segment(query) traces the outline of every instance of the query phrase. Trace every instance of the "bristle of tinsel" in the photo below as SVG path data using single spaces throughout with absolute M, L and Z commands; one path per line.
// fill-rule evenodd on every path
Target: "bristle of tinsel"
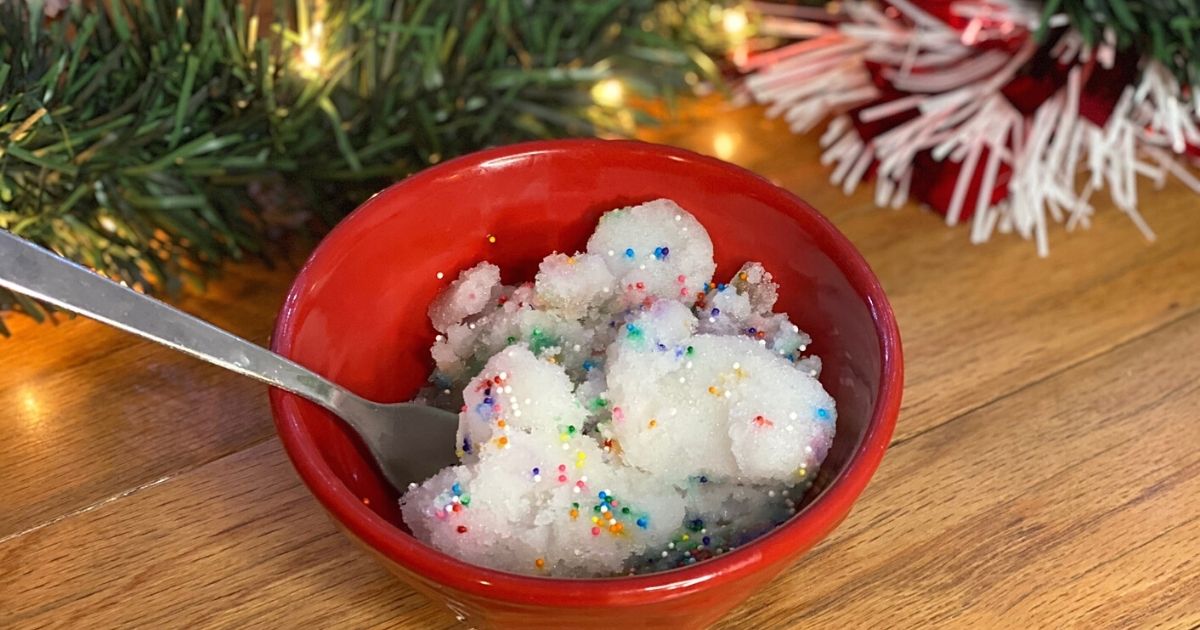
M 839 20 L 816 20 L 810 15 L 794 18 L 764 2 L 757 5 L 771 15 L 773 33 L 808 33 L 800 41 L 743 58 L 739 67 L 747 74 L 743 87 L 752 99 L 767 106 L 767 116 L 783 116 L 793 132 L 804 133 L 831 119 L 821 139 L 823 163 L 832 167 L 831 181 L 849 194 L 874 170 L 877 206 L 900 207 L 912 191 L 916 167 L 921 155 L 958 168 L 944 212 L 948 226 L 970 218 L 972 243 L 986 242 L 995 231 L 1014 232 L 1036 242 L 1039 255 L 1048 255 L 1048 226 L 1052 221 L 1071 229 L 1088 226 L 1095 209 L 1089 199 L 1106 187 L 1115 206 L 1127 215 L 1148 240 L 1154 233 L 1138 210 L 1137 176 L 1146 177 L 1161 187 L 1169 173 L 1200 194 L 1200 180 L 1181 163 L 1180 156 L 1199 143 L 1200 98 L 1187 102 L 1178 80 L 1155 60 L 1142 60 L 1140 81 L 1123 89 L 1106 121 L 1099 125 L 1081 112 L 1081 95 L 1088 66 L 1111 70 L 1118 57 L 1111 34 L 1093 46 L 1066 26 L 1066 16 L 1050 16 L 1047 26 L 1062 30 L 1048 55 L 1068 68 L 1065 82 L 1031 112 L 1022 112 L 1003 91 L 1038 53 L 1037 31 L 1041 18 L 1024 3 L 959 1 L 950 5 L 948 14 L 966 25 L 957 28 L 908 0 L 890 0 L 886 5 L 852 0 L 842 4 Z

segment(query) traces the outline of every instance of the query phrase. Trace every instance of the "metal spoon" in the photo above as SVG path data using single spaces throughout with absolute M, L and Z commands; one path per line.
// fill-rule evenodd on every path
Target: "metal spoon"
M 453 451 L 457 419 L 450 412 L 411 403 L 382 404 L 364 399 L 292 361 L 154 299 L 120 285 L 7 232 L 0 229 L 0 286 L 10 289 L 135 334 L 298 395 L 319 404 L 343 419 L 363 440 L 384 476 L 396 489 L 403 491 L 409 482 L 420 482 L 456 460 Z

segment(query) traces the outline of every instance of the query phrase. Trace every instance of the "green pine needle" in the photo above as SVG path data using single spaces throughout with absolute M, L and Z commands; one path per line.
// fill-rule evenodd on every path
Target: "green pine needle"
M 238 0 L 154 0 L 75 3 L 56 20 L 42 20 L 39 3 L 0 1 L 0 226 L 133 286 L 168 293 L 202 281 L 228 259 L 271 254 L 270 237 L 287 230 L 326 227 L 368 195 L 428 164 L 487 146 L 548 136 L 593 135 L 603 130 L 631 131 L 628 121 L 645 119 L 595 105 L 588 96 L 596 82 L 614 77 L 654 96 L 682 92 L 700 78 L 717 79 L 712 61 L 699 50 L 716 42 L 712 8 L 717 0 L 571 0 L 548 2 L 517 0 L 347 0 L 309 5 L 302 0 L 274 5 L 279 12 L 268 25 Z M 32 302 L 0 290 L 0 307 L 44 319 L 44 311 Z
M 1170 69 L 1182 86 L 1200 86 L 1200 0 L 1163 0 L 1143 1 L 1121 0 L 1047 0 L 1043 16 L 1061 13 L 1067 15 L 1072 27 L 1078 30 L 1089 44 L 1105 40 L 1105 31 L 1111 29 L 1119 50 L 1131 50 L 1137 54 L 1155 59 Z

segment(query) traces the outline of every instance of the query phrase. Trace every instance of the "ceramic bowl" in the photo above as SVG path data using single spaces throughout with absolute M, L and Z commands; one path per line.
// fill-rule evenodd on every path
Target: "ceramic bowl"
M 838 427 L 833 446 L 799 513 L 771 533 L 721 556 L 667 572 L 606 579 L 554 579 L 511 574 L 463 563 L 416 540 L 404 528 L 395 493 L 374 469 L 369 456 L 349 430 L 327 411 L 283 391 L 271 390 L 271 405 L 278 433 L 300 477 L 339 527 L 401 579 L 472 626 L 530 628 L 693 628 L 713 623 L 794 562 L 842 521 L 876 469 L 891 437 L 901 401 L 902 361 L 897 324 L 880 284 L 854 246 L 823 216 L 799 198 L 742 168 L 680 149 L 628 141 L 568 140 L 527 143 L 486 150 L 431 167 L 379 193 L 346 218 L 321 242 L 295 280 L 277 321 L 272 348 L 370 399 L 388 402 L 410 399 L 432 369 L 428 350 L 435 333 L 425 315 L 429 302 L 461 270 L 486 259 L 502 267 L 505 283 L 532 279 L 541 258 L 550 252 L 582 249 L 599 216 L 607 210 L 663 197 L 673 199 L 700 220 L 713 239 L 719 278 L 727 277 L 746 260 L 762 261 L 780 285 L 779 308 L 815 339 L 810 349 L 823 358 L 822 382 L 838 403 Z

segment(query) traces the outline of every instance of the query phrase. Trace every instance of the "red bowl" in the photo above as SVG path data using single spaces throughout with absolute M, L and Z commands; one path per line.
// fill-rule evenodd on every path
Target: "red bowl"
M 883 290 L 861 255 L 833 225 L 803 201 L 740 167 L 675 148 L 628 141 L 569 140 L 528 143 L 486 150 L 438 165 L 392 186 L 363 204 L 324 239 L 296 278 L 277 321 L 271 348 L 370 399 L 387 402 L 409 400 L 430 373 L 429 347 L 435 333 L 425 316 L 428 303 L 460 270 L 486 259 L 503 268 L 506 282 L 532 278 L 539 260 L 549 252 L 582 249 L 599 216 L 607 210 L 667 196 L 695 215 L 713 236 L 719 277 L 728 276 L 747 260 L 762 261 L 780 283 L 780 307 L 814 338 L 812 348 L 823 360 L 822 382 L 838 403 L 837 437 L 805 505 L 792 519 L 772 532 L 729 553 L 679 569 L 641 576 L 583 580 L 521 576 L 466 564 L 421 543 L 405 531 L 394 492 L 378 474 L 357 438 L 330 413 L 293 395 L 273 389 L 269 397 L 279 436 L 300 476 L 341 529 L 410 585 L 476 626 L 536 628 L 692 628 L 713 623 L 822 539 L 843 519 L 877 467 L 892 434 L 901 401 L 902 361 L 897 325 Z

